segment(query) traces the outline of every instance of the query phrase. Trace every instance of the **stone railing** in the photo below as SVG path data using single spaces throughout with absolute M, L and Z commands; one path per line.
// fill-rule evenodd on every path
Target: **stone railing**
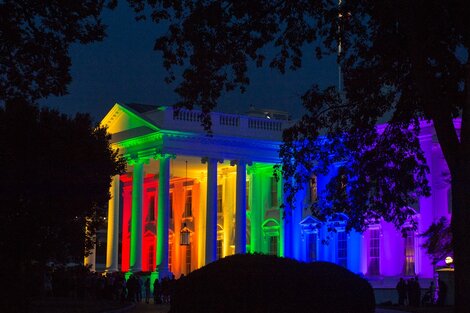
M 282 138 L 282 131 L 286 128 L 291 126 L 292 122 L 285 120 L 279 120 L 235 114 L 231 114 L 211 112 L 212 129 L 214 135 L 245 137 L 280 141 Z M 187 131 L 200 133 L 205 131 L 201 125 L 202 121 L 202 111 L 181 109 L 176 111 L 171 107 L 166 107 L 165 109 L 148 113 L 149 118 L 155 121 L 162 129 L 173 130 Z
M 282 121 L 271 120 L 267 119 L 262 119 L 258 118 L 254 119 L 255 118 L 249 118 L 248 121 L 248 127 L 254 129 L 259 129 L 277 131 L 282 131 L 283 129 L 283 125 Z

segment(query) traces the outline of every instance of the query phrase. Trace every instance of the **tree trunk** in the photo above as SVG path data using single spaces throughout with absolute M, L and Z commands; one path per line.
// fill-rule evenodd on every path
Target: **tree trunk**
M 452 227 L 455 273 L 455 313 L 467 313 L 470 308 L 470 218 L 470 173 L 468 164 L 470 160 L 464 160 L 462 170 L 457 173 L 454 173 L 452 181 Z

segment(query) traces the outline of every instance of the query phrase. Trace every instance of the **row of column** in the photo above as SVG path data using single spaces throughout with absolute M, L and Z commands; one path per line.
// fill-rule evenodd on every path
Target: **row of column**
M 156 260 L 158 277 L 167 277 L 169 273 L 168 264 L 168 243 L 169 225 L 170 163 L 170 156 L 162 155 L 159 159 L 160 171 L 158 177 L 158 202 Z M 134 163 L 131 219 L 130 272 L 138 272 L 142 270 L 142 230 L 143 208 L 143 183 L 144 177 L 143 162 L 138 160 Z M 207 192 L 206 215 L 205 264 L 215 261 L 217 256 L 217 159 L 206 158 L 202 161 L 207 163 Z M 112 180 L 110 192 L 111 196 L 108 207 L 107 251 L 106 260 L 106 272 L 118 271 L 119 219 L 119 200 L 120 180 L 118 174 Z M 246 253 L 246 161 L 236 161 L 231 164 L 237 165 L 236 188 L 236 208 L 235 253 Z

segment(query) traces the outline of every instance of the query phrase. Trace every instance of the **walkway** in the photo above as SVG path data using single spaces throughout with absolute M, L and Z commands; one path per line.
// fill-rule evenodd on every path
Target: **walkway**
M 169 311 L 170 307 L 169 305 L 161 305 L 147 304 L 144 302 L 140 303 L 138 303 L 132 312 L 133 313 L 166 313 Z M 381 308 L 377 308 L 375 313 L 406 313 L 402 311 L 401 311 L 385 309 Z
M 154 305 L 152 300 L 151 303 L 147 304 L 145 302 L 137 303 L 135 308 L 130 312 L 135 313 L 166 313 L 170 310 L 170 305 L 164 305 L 162 304 L 158 305 Z
M 389 309 L 380 308 L 376 308 L 376 313 L 405 313 L 407 312 L 397 310 Z

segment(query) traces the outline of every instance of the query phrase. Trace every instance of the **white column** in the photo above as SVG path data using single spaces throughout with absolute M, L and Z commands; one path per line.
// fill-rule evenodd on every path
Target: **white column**
M 159 180 L 158 191 L 158 203 L 157 238 L 156 261 L 159 279 L 167 277 L 169 273 L 168 262 L 168 254 L 169 222 L 169 194 L 170 190 L 169 186 L 170 174 L 170 158 L 165 156 L 160 158 Z
M 237 165 L 236 188 L 236 218 L 235 241 L 235 253 L 246 253 L 246 163 L 243 161 L 238 161 Z
M 205 264 L 208 264 L 216 260 L 217 252 L 216 254 L 217 244 L 217 160 L 213 159 L 207 159 L 207 199 L 206 230 L 206 247 Z
M 138 159 L 134 165 L 133 179 L 132 200 L 131 227 L 130 270 L 132 272 L 138 272 L 142 271 L 142 225 L 143 209 L 142 211 L 143 203 L 143 177 L 144 179 L 143 163 Z
M 120 192 L 120 175 L 115 175 L 112 180 L 110 190 L 111 197 L 108 203 L 107 232 L 107 243 L 106 266 L 106 272 L 114 272 L 118 271 L 118 255 L 119 233 Z

